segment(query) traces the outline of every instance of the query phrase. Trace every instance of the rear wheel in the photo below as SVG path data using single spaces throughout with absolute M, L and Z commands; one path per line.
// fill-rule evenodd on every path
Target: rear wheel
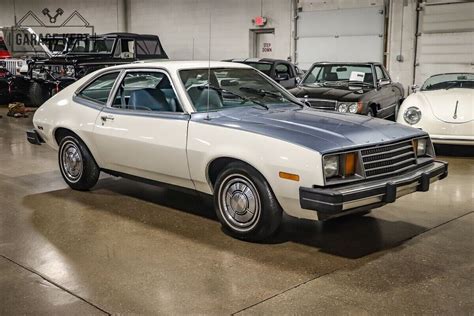
M 214 202 L 217 215 L 226 232 L 232 236 L 241 239 L 256 241 L 261 241 L 271 236 L 278 228 L 281 222 L 282 214 L 282 210 L 277 201 L 267 182 L 261 174 L 253 168 L 243 163 L 237 162 L 233 162 L 227 166 L 227 168 L 218 175 L 215 185 L 214 194 Z
M 72 135 L 68 135 L 61 139 L 58 156 L 60 170 L 64 180 L 72 189 L 84 191 L 92 188 L 98 181 L 100 170 L 85 144 L 77 137 Z
M 32 82 L 29 88 L 29 98 L 31 105 L 36 106 L 40 106 L 47 100 L 51 97 L 51 92 L 45 87 L 39 83 L 37 82 Z

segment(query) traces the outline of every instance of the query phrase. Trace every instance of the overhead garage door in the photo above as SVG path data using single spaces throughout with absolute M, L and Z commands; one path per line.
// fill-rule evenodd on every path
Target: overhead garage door
M 415 77 L 415 83 L 420 84 L 430 76 L 438 73 L 457 72 L 473 72 L 474 58 L 474 2 L 444 2 L 431 0 L 425 3 L 421 4 L 419 12 L 419 28 Z
M 383 6 L 375 6 L 368 8 L 345 9 L 310 11 L 303 11 L 298 13 L 297 32 L 297 62 L 301 69 L 308 69 L 312 63 L 320 61 L 353 61 L 366 62 L 370 61 L 383 62 L 384 42 L 384 10 Z

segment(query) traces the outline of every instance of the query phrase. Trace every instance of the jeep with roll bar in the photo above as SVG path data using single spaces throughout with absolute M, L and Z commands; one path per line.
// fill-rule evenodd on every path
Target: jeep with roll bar
M 92 36 L 85 36 L 75 39 L 69 50 L 65 53 L 57 56 L 53 55 L 48 58 L 31 60 L 28 64 L 28 72 L 24 75 L 16 76 L 13 82 L 14 90 L 21 90 L 24 94 L 28 95 L 29 103 L 34 106 L 39 106 L 54 94 L 86 75 L 96 70 L 110 66 L 129 63 L 140 60 L 155 59 L 167 59 L 168 57 L 162 46 L 158 36 L 127 33 L 109 33 L 104 35 Z

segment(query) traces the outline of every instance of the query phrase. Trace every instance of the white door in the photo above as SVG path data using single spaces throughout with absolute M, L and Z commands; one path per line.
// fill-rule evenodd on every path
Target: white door
M 110 105 L 104 108 L 97 119 L 94 131 L 95 142 L 104 165 L 103 168 L 131 175 L 184 187 L 193 188 L 189 173 L 186 152 L 186 143 L 189 115 L 183 113 L 168 75 L 163 72 L 152 70 L 129 70 L 123 76 Z
M 384 6 L 374 6 L 369 8 L 342 9 L 328 10 L 311 10 L 303 6 L 303 11 L 298 13 L 297 28 L 297 60 L 299 68 L 306 70 L 315 62 L 329 61 L 332 62 L 383 62 L 384 42 Z
M 275 35 L 272 31 L 271 33 L 256 33 L 256 56 L 254 57 L 261 58 L 273 58 L 274 56 L 274 43 Z
M 419 9 L 419 35 L 417 38 L 417 50 L 415 74 L 415 84 L 421 85 L 426 79 L 432 75 L 441 73 L 462 72 L 474 72 L 474 2 L 449 2 L 441 3 L 431 0 L 422 4 Z

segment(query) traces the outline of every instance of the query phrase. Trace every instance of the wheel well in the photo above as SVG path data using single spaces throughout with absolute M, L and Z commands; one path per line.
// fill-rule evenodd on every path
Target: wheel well
M 65 136 L 69 136 L 69 135 L 78 137 L 79 138 L 75 133 L 68 129 L 64 128 L 57 128 L 54 134 L 55 139 L 58 146 L 59 146 L 61 141 Z
M 213 188 L 215 184 L 218 176 L 223 170 L 224 170 L 226 166 L 233 162 L 238 162 L 243 163 L 249 166 L 254 169 L 256 169 L 255 168 L 246 162 L 238 159 L 227 157 L 221 157 L 214 160 L 209 164 L 207 172 L 208 179 Z

